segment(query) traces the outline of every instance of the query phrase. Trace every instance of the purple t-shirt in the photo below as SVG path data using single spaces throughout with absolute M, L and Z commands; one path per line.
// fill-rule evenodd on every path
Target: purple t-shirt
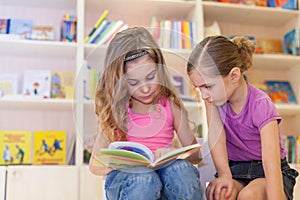
M 279 125 L 281 118 L 277 111 L 275 106 L 272 101 L 267 94 L 260 90 L 255 88 L 250 84 L 248 82 L 248 95 L 241 112 L 237 114 L 233 111 L 228 103 L 221 106 L 218 109 L 223 122 L 226 134 L 226 142 L 228 154 L 228 159 L 237 161 L 262 160 L 261 139 L 260 134 L 260 130 L 269 122 L 273 120 L 277 120 Z M 280 138 L 280 144 L 281 158 L 285 157 L 287 152 L 284 147 Z M 273 136 L 281 138 L 280 133 L 277 135 Z

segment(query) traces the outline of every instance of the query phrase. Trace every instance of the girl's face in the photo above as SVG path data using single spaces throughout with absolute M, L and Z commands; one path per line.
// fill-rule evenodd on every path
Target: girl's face
M 148 54 L 146 55 L 138 58 L 128 62 L 125 64 L 126 72 L 127 70 L 126 76 L 127 84 L 132 100 L 143 104 L 151 104 L 156 96 L 159 88 L 159 82 L 157 74 L 157 64 L 152 60 Z
M 230 85 L 227 77 L 222 77 L 221 75 L 215 76 L 208 76 L 200 73 L 197 69 L 194 69 L 188 73 L 191 81 L 192 81 L 193 86 L 200 90 L 201 94 L 201 98 L 206 101 L 213 104 L 213 105 L 220 106 L 226 103 L 230 96 L 231 96 L 229 91 Z

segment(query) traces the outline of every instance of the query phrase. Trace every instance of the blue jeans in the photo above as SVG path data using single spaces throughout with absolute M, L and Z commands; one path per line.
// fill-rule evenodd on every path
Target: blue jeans
M 109 200 L 141 200 L 139 199 L 148 200 L 164 199 L 179 200 L 202 200 L 202 192 L 199 177 L 199 170 L 186 160 L 176 160 L 155 171 L 144 168 L 136 168 L 117 170 L 110 172 L 107 177 L 105 183 L 106 198 Z

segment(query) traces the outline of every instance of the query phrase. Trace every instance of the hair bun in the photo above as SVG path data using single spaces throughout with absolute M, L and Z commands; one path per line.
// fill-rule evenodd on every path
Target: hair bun
M 255 50 L 255 48 L 254 43 L 247 38 L 245 37 L 234 37 L 231 41 L 235 44 L 237 45 L 240 55 L 241 55 L 243 64 L 241 69 L 244 71 L 248 70 L 252 65 L 252 56 Z

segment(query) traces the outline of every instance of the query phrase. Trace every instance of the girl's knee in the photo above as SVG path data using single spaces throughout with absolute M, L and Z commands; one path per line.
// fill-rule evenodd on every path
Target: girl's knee
M 133 173 L 119 172 L 116 176 L 112 176 L 113 180 L 108 177 L 105 185 L 106 195 L 109 199 L 159 199 L 162 188 L 162 184 L 158 176 L 155 172 L 139 173 Z
M 159 170 L 159 175 L 163 184 L 164 188 L 163 192 L 167 194 L 167 196 L 171 199 L 173 199 L 169 197 L 174 197 L 175 199 L 181 197 L 184 199 L 202 199 L 202 191 L 199 176 L 199 172 L 197 168 L 192 165 L 192 164 L 185 160 L 176 160 L 168 166 Z

